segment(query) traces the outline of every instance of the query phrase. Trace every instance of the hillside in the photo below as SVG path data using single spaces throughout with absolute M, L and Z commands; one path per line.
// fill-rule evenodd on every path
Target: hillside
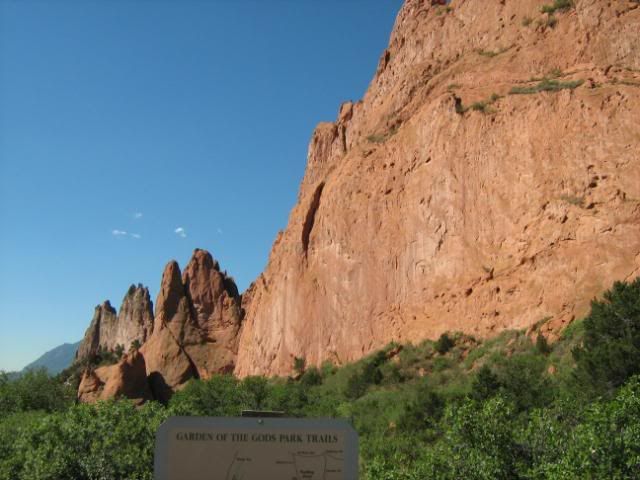
M 342 105 L 336 122 L 318 125 L 310 143 L 305 176 L 287 227 L 275 241 L 266 270 L 249 290 L 236 368 L 237 375 L 289 373 L 293 357 L 304 357 L 311 363 L 352 361 L 388 343 L 437 337 L 446 330 L 456 330 L 484 338 L 504 330 L 526 328 L 550 317 L 545 327 L 552 338 L 572 320 L 586 314 L 590 300 L 617 280 L 633 279 L 640 271 L 640 76 L 640 4 L 631 1 L 455 0 L 445 7 L 421 0 L 407 0 L 399 13 L 387 50 L 382 54 L 376 75 L 362 101 Z
M 492 338 L 504 331 L 540 328 L 543 335 L 553 341 L 563 328 L 587 312 L 590 301 L 617 281 L 628 281 L 640 274 L 640 60 L 640 4 L 636 1 L 455 0 L 445 7 L 425 0 L 407 0 L 399 13 L 390 40 L 363 100 L 342 104 L 336 122 L 320 124 L 311 137 L 305 175 L 287 225 L 274 241 L 267 268 L 241 296 L 233 281 L 208 252 L 197 249 L 183 272 L 173 260 L 166 266 L 154 312 L 149 298 L 144 302 L 144 336 L 132 337 L 134 329 L 117 320 L 109 304 L 107 323 L 124 335 L 119 341 L 87 334 L 103 348 L 144 342 L 114 365 L 86 372 L 79 397 L 88 401 L 119 395 L 166 400 L 187 381 L 233 371 L 237 376 L 290 374 L 297 358 L 310 365 L 350 363 L 392 342 L 404 343 L 438 338 L 444 331 L 457 331 L 479 338 Z
M 45 353 L 37 359 L 26 366 L 21 373 L 31 370 L 43 368 L 51 375 L 55 375 L 67 368 L 73 363 L 80 342 L 74 343 L 65 343 Z
M 558 340 L 550 345 L 541 334 L 532 337 L 524 331 L 507 330 L 488 341 L 453 332 L 432 341 L 390 345 L 353 363 L 339 367 L 327 362 L 320 369 L 297 361 L 295 374 L 289 378 L 238 377 L 218 374 L 207 380 L 191 380 L 165 404 L 151 400 L 141 407 L 125 399 L 87 404 L 75 402 L 68 382 L 33 371 L 13 383 L 0 376 L 0 480 L 91 479 L 97 478 L 153 480 L 153 447 L 158 426 L 169 416 L 238 416 L 243 409 L 280 411 L 291 417 L 342 418 L 351 423 L 359 434 L 360 475 L 363 480 L 454 480 L 618 478 L 635 479 L 640 468 L 640 279 L 630 283 L 616 283 L 601 302 L 594 302 L 590 314 L 563 330 Z M 219 463 L 212 458 L 212 470 L 197 478 L 209 478 Z

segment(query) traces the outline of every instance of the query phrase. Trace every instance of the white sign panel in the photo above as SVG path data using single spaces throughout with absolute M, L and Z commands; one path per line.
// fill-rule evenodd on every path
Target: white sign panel
M 233 418 L 191 417 L 171 417 L 161 426 L 156 436 L 155 459 L 155 480 L 358 480 L 358 441 L 356 431 L 345 421 L 332 419 Z

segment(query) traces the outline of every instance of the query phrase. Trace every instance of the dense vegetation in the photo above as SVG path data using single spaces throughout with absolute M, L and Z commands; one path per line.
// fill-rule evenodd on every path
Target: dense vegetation
M 152 401 L 139 409 L 124 400 L 93 405 L 78 405 L 73 403 L 73 387 L 62 377 L 51 379 L 42 372 L 32 372 L 13 382 L 0 375 L 0 480 L 64 480 L 151 479 L 155 430 L 169 415 L 238 415 L 242 409 L 274 409 L 295 416 L 348 418 L 360 434 L 361 478 L 373 480 L 452 479 L 640 479 L 640 279 L 630 284 L 618 283 L 599 301 L 595 301 L 587 318 L 568 327 L 557 342 L 550 344 L 540 334 L 510 331 L 484 343 L 460 334 L 445 335 L 436 342 L 424 342 L 418 345 L 392 345 L 356 363 L 339 368 L 327 363 L 320 368 L 307 367 L 303 359 L 296 359 L 296 379 L 248 378 L 240 381 L 230 376 L 218 376 L 206 381 L 193 381 L 164 406 Z

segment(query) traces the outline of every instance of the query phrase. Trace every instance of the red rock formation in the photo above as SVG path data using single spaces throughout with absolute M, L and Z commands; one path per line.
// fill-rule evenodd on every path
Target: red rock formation
M 117 364 L 98 368 L 94 370 L 88 370 L 84 372 L 79 386 L 78 397 L 80 401 L 89 402 L 124 397 L 141 403 L 152 398 L 150 389 L 148 385 L 144 358 L 139 352 L 134 350 L 122 358 Z
M 192 258 L 181 277 L 179 266 L 176 262 L 170 262 L 165 269 L 160 290 L 156 304 L 157 308 L 153 333 L 140 350 L 146 361 L 147 373 L 154 396 L 164 401 L 190 378 L 207 378 L 216 373 L 233 371 L 237 350 L 238 334 L 241 321 L 240 296 L 233 280 L 220 270 L 218 263 L 205 250 L 195 250 Z
M 126 352 L 134 342 L 144 343 L 151 332 L 153 321 L 153 305 L 150 299 L 148 289 L 140 285 L 131 285 L 123 299 L 119 314 L 116 314 L 116 310 L 111 306 L 108 300 L 95 308 L 94 316 L 76 355 L 77 360 L 81 360 L 95 356 L 100 349 L 113 351 L 119 346 Z
M 266 270 L 253 285 L 242 330 L 236 374 L 290 374 L 294 357 L 305 357 L 309 364 L 351 361 L 393 340 L 402 342 L 433 338 L 448 330 L 458 330 L 482 337 L 510 328 L 523 328 L 551 316 L 542 329 L 555 331 L 587 311 L 590 300 L 617 280 L 630 279 L 640 273 L 640 62 L 640 7 L 631 1 L 577 0 L 574 8 L 555 14 L 556 25 L 540 12 L 540 0 L 454 0 L 447 9 L 422 0 L 407 0 L 398 17 L 388 49 L 382 55 L 377 72 L 362 102 L 343 104 L 337 122 L 319 125 L 311 139 L 305 176 L 287 228 L 275 241 Z M 509 95 L 513 88 L 538 86 L 545 75 L 558 90 Z M 571 82 L 584 82 L 575 89 L 567 88 Z
M 640 275 L 640 63 L 640 7 L 634 1 L 575 0 L 575 7 L 550 16 L 540 13 L 540 0 L 454 0 L 446 8 L 427 0 L 407 0 L 398 16 L 389 47 L 383 52 L 374 78 L 363 100 L 341 105 L 336 123 L 321 123 L 312 136 L 304 179 L 287 228 L 276 237 L 266 269 L 240 299 L 234 284 L 207 253 L 198 249 L 182 275 L 175 261 L 165 268 L 153 329 L 141 351 L 154 397 L 165 400 L 188 380 L 235 368 L 237 376 L 290 374 L 294 357 L 303 357 L 309 365 L 328 360 L 338 363 L 354 360 L 392 341 L 417 341 L 456 329 L 482 338 L 510 328 L 536 327 L 543 334 L 553 333 L 588 310 L 589 301 L 613 283 Z M 104 372 L 87 374 L 82 387 L 88 392 L 112 392 Z

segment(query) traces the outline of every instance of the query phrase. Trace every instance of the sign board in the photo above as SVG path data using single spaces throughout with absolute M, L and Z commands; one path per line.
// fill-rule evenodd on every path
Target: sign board
M 156 436 L 154 468 L 154 480 L 358 480 L 358 445 L 357 432 L 344 420 L 326 419 L 250 418 L 172 417 L 161 425 Z

